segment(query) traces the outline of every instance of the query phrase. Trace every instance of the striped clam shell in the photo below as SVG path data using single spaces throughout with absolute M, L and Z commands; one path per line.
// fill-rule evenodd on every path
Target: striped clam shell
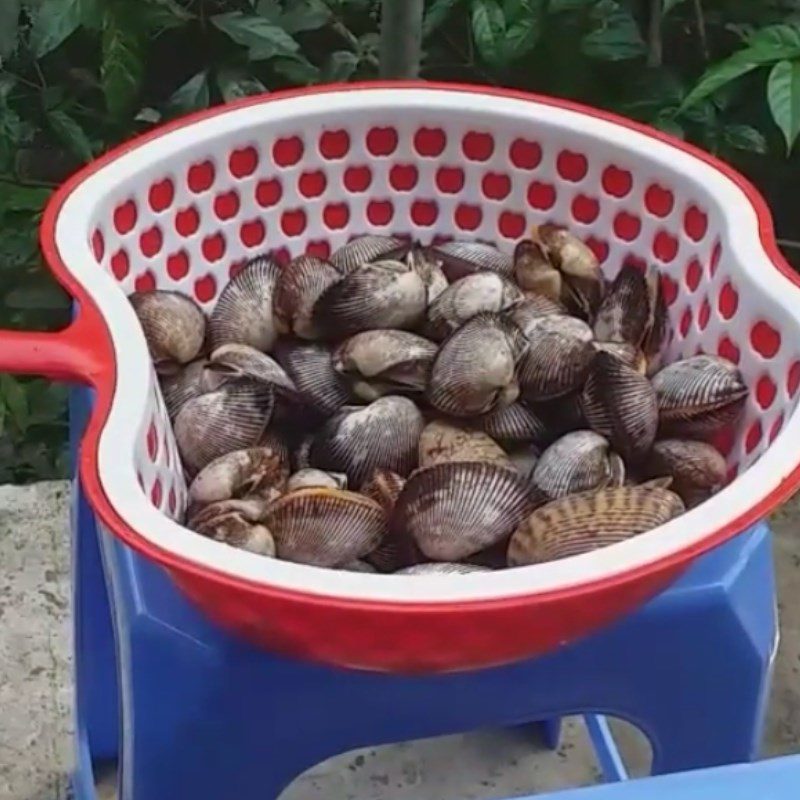
M 375 235 L 363 235 L 352 239 L 332 253 L 329 262 L 343 274 L 351 272 L 363 265 L 382 259 L 395 259 L 402 258 L 410 248 L 410 244 L 394 237 Z
M 313 256 L 304 255 L 291 260 L 281 271 L 274 290 L 273 303 L 273 312 L 276 328 L 280 334 L 293 334 L 303 339 L 312 340 L 322 338 L 313 315 L 314 307 L 323 293 L 342 278 L 341 273 L 331 264 Z
M 278 557 L 285 560 L 320 567 L 337 567 L 361 558 L 374 549 L 386 534 L 386 517 L 380 506 L 374 501 L 360 494 L 342 490 L 325 488 L 305 488 L 288 493 L 268 506 L 264 515 L 264 521 L 274 537 Z
M 245 378 L 272 386 L 276 394 L 293 400 L 297 398 L 298 392 L 294 383 L 283 368 L 270 356 L 248 345 L 238 344 L 226 344 L 212 351 L 204 376 L 204 388 L 208 391 L 212 391 L 232 379 Z
M 535 402 L 544 401 L 570 393 L 580 388 L 587 376 L 594 353 L 591 329 L 579 319 L 565 315 L 533 316 L 522 329 L 531 344 L 520 363 L 519 382 L 526 399 Z
M 158 376 L 163 397 L 170 419 L 174 421 L 176 415 L 187 401 L 203 393 L 202 381 L 207 363 L 206 359 L 199 359 L 189 363 L 173 374 Z
M 641 374 L 646 374 L 647 370 L 647 363 L 645 355 L 643 351 L 629 344 L 620 342 L 603 342 L 595 341 L 593 345 L 596 351 L 603 351 L 617 358 L 625 364 Z
M 273 297 L 281 268 L 268 256 L 260 256 L 249 262 L 224 288 L 210 317 L 209 328 L 212 349 L 231 343 L 248 345 L 261 351 L 271 350 L 277 336 L 277 332 L 273 315 Z
M 349 487 L 358 489 L 371 478 L 376 469 L 388 469 L 404 477 L 417 466 L 417 444 L 424 425 L 423 416 L 411 400 L 397 396 L 385 396 L 364 407 L 346 407 L 325 423 L 314 438 L 309 456 L 312 467 L 347 474 Z
M 157 371 L 188 363 L 197 358 L 203 348 L 206 330 L 206 318 L 199 306 L 193 300 L 178 292 L 163 290 L 155 290 L 146 292 L 135 292 L 129 296 L 129 300 L 140 322 L 149 350 Z
M 426 575 L 459 575 L 486 572 L 492 571 L 485 567 L 471 564 L 440 562 L 428 562 L 426 563 L 418 564 L 398 570 L 393 574 L 400 575 L 409 575 L 413 576 Z
M 426 322 L 424 328 L 426 334 L 436 341 L 442 341 L 479 312 L 499 312 L 507 310 L 523 299 L 523 295 L 516 285 L 499 274 L 490 272 L 478 272 L 464 277 L 449 285 L 428 308 Z
M 271 387 L 242 380 L 226 384 L 218 390 L 204 394 L 187 401 L 175 418 L 174 433 L 183 464 L 191 476 L 219 457 L 234 451 L 256 446 L 264 433 L 272 412 L 274 397 Z
M 622 266 L 619 272 L 611 284 L 599 308 L 593 324 L 593 330 L 597 341 L 623 343 L 640 348 L 652 323 L 651 293 L 645 274 L 637 267 L 627 264 Z
M 480 418 L 477 423 L 481 429 L 494 439 L 504 444 L 513 445 L 543 441 L 547 436 L 547 428 L 545 422 L 532 410 L 522 402 L 517 402 L 492 412 Z
M 624 483 L 625 475 L 624 464 L 618 455 L 610 451 L 609 441 L 592 431 L 576 431 L 561 437 L 542 453 L 531 476 L 532 483 L 551 500 L 572 494 L 613 485 L 619 486 Z
M 347 489 L 347 477 L 340 473 L 334 473 L 312 468 L 303 468 L 293 473 L 288 479 L 286 486 L 286 491 L 293 491 L 297 489 L 318 487 L 317 488 Z
M 581 391 L 573 392 L 555 399 L 548 401 L 532 404 L 531 407 L 544 422 L 546 426 L 547 436 L 544 443 L 551 443 L 561 436 L 572 431 L 581 430 L 589 427 L 583 412 L 581 401 Z
M 439 244 L 430 248 L 433 257 L 439 260 L 448 281 L 452 282 L 467 275 L 480 271 L 488 271 L 495 272 L 508 278 L 512 278 L 513 268 L 513 260 L 511 256 L 502 252 L 492 245 L 479 242 L 453 241 Z
M 261 522 L 266 506 L 265 501 L 258 499 L 231 499 L 210 504 L 191 517 L 186 527 L 202 535 L 233 547 L 260 555 L 271 557 L 275 556 L 275 543 L 270 530 Z
M 655 392 L 648 379 L 608 353 L 598 352 L 595 356 L 581 398 L 583 410 L 590 427 L 610 441 L 612 448 L 627 461 L 638 461 L 648 453 L 655 439 L 658 422 L 658 411 Z
M 739 418 L 748 395 L 748 390 L 740 372 L 734 364 L 721 357 L 708 355 L 698 355 L 670 364 L 651 378 L 658 402 L 660 433 L 665 436 L 704 438 L 728 426 Z
M 419 273 L 407 264 L 399 261 L 384 260 L 364 265 L 346 275 L 323 292 L 315 304 L 313 318 L 315 328 L 330 338 L 339 338 L 372 329 L 413 329 L 423 317 L 427 302 L 427 289 Z
M 519 287 L 527 292 L 531 292 L 557 307 L 555 313 L 563 313 L 561 306 L 561 300 L 563 293 L 563 279 L 561 274 L 551 263 L 541 245 L 531 240 L 527 239 L 521 241 L 516 245 L 514 253 L 514 276 Z
M 261 446 L 234 451 L 219 457 L 204 467 L 193 480 L 189 488 L 189 509 L 202 507 L 211 503 L 229 499 L 255 496 L 273 499 L 284 489 L 289 473 L 289 466 L 286 454 L 282 449 Z
M 451 562 L 460 561 L 490 547 L 511 534 L 534 506 L 527 483 L 516 471 L 495 464 L 483 462 L 439 463 L 419 470 L 409 478 L 397 502 L 392 519 L 392 527 L 409 533 L 425 556 L 431 560 Z
M 411 248 L 405 259 L 407 264 L 420 276 L 426 288 L 426 305 L 428 306 L 436 300 L 448 287 L 448 280 L 442 268 L 442 262 L 428 249 L 416 246 Z
M 333 414 L 352 399 L 350 390 L 340 374 L 333 367 L 331 349 L 323 344 L 284 340 L 279 342 L 276 347 L 276 357 L 296 387 L 301 396 L 307 404 L 325 415 Z
M 522 301 L 515 305 L 509 315 L 519 327 L 524 329 L 533 317 L 567 314 L 566 306 L 554 301 L 543 295 L 533 291 L 524 291 Z
M 510 539 L 508 551 L 508 562 L 511 567 L 547 562 L 578 555 L 617 543 L 660 526 L 685 511 L 681 499 L 671 491 L 654 486 L 621 486 L 570 495 L 553 501 L 537 509 L 522 522 Z
M 434 408 L 450 416 L 467 417 L 483 414 L 515 402 L 520 394 L 516 376 L 516 366 L 525 351 L 525 338 L 514 323 L 497 314 L 481 313 L 470 320 L 448 338 L 440 348 L 433 363 L 426 397 Z
M 672 478 L 672 489 L 681 496 L 688 508 L 707 497 L 727 481 L 727 467 L 724 457 L 710 444 L 691 440 L 671 439 L 663 439 L 655 443 L 646 461 L 646 471 L 649 476 L 668 476 Z
M 419 440 L 419 467 L 426 467 L 441 463 L 461 462 L 465 461 L 494 463 L 504 466 L 510 466 L 509 458 L 500 445 L 486 433 L 461 427 L 453 423 L 440 420 L 434 420 L 426 425 L 422 431 Z
M 332 361 L 334 369 L 349 379 L 354 395 L 368 401 L 398 391 L 420 393 L 424 391 L 432 363 L 438 349 L 435 344 L 416 334 L 405 331 L 382 329 L 362 332 L 342 342 L 333 352 Z
M 669 318 L 667 305 L 661 288 L 660 279 L 657 275 L 651 286 L 653 294 L 651 300 L 653 313 L 650 327 L 643 344 L 643 349 L 647 363 L 647 373 L 650 377 L 660 370 L 664 356 L 664 351 L 669 330 Z

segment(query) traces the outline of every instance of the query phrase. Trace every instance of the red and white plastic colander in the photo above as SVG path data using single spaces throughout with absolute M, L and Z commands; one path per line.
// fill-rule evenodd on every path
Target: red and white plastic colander
M 95 408 L 79 456 L 82 482 L 103 529 L 165 567 L 177 585 L 211 618 L 272 649 L 341 666 L 393 671 L 456 670 L 502 663 L 541 653 L 608 623 L 662 589 L 699 555 L 740 532 L 787 498 L 800 482 L 800 415 L 796 412 L 800 373 L 800 283 L 777 251 L 768 209 L 758 193 L 732 169 L 690 146 L 635 123 L 573 104 L 509 91 L 414 82 L 327 87 L 253 98 L 181 119 L 110 152 L 69 180 L 53 197 L 42 224 L 41 247 L 53 273 L 78 301 L 75 324 L 59 334 L 0 333 L 0 368 L 88 382 L 96 388 Z M 483 238 L 508 251 L 534 224 L 547 220 L 565 224 L 589 241 L 610 277 L 629 258 L 659 266 L 673 330 L 668 359 L 716 352 L 738 363 L 752 392 L 741 425 L 726 447 L 732 482 L 711 500 L 656 530 L 599 551 L 549 564 L 475 575 L 398 577 L 319 569 L 260 557 L 198 536 L 176 523 L 187 499 L 177 449 L 140 327 L 125 295 L 136 289 L 165 288 L 183 291 L 209 311 L 231 274 L 248 258 L 271 248 L 291 257 L 305 251 L 326 254 L 358 233 L 403 233 L 427 243 L 436 237 Z

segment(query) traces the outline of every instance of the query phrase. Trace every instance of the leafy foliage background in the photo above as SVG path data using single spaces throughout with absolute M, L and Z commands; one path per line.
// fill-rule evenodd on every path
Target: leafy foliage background
M 38 254 L 36 236 L 42 208 L 53 188 L 71 172 L 115 143 L 173 116 L 247 95 L 297 85 L 375 78 L 379 69 L 380 0 L 0 0 L 0 327 L 58 329 L 69 321 L 69 300 L 48 277 Z M 800 216 L 795 214 L 795 187 L 800 165 L 793 147 L 800 131 L 800 0 L 425 0 L 422 77 L 502 85 L 572 98 L 626 114 L 696 143 L 729 160 L 753 179 L 771 202 L 782 238 L 800 240 Z M 65 388 L 40 381 L 0 375 L 0 483 L 63 476 L 66 440 Z

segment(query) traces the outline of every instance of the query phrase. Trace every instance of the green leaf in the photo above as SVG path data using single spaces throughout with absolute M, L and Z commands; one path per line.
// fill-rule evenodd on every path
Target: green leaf
M 51 129 L 61 142 L 77 157 L 84 163 L 90 161 L 94 155 L 91 143 L 83 128 L 65 111 L 58 109 L 47 112 L 46 119 Z
M 349 51 L 334 51 L 328 58 L 325 65 L 322 70 L 320 76 L 321 81 L 326 83 L 347 81 L 357 69 L 359 61 L 357 55 Z
M 227 102 L 252 95 L 266 92 L 266 86 L 246 69 L 233 67 L 223 67 L 216 73 L 217 85 L 223 98 Z
M 748 47 L 763 47 L 767 49 L 773 49 L 776 53 L 800 49 L 800 26 L 787 24 L 780 24 L 765 27 L 754 32 L 748 39 Z
M 590 7 L 594 5 L 598 0 L 550 0 L 548 8 L 549 13 L 558 13 L 569 12 Z
M 29 43 L 32 53 L 36 58 L 40 58 L 55 49 L 67 39 L 78 27 L 81 23 L 83 13 L 80 0 L 43 0 L 34 14 Z
M 581 50 L 587 57 L 610 61 L 619 61 L 637 58 L 645 54 L 647 48 L 632 13 L 615 2 L 603 2 L 594 9 L 594 16 L 599 18 L 600 26 L 582 38 Z
M 684 0 L 663 0 L 663 5 L 662 14 L 665 15 L 669 13 L 672 9 L 686 1 Z
M 193 76 L 177 89 L 169 98 L 166 105 L 168 111 L 173 115 L 182 114 L 208 107 L 210 100 L 210 92 L 207 71 L 204 70 Z
M 144 70 L 142 57 L 143 45 L 138 23 L 123 6 L 110 6 L 105 15 L 103 23 L 101 77 L 106 106 L 110 114 L 117 119 L 123 119 L 133 110 L 140 91 Z
M 51 194 L 50 189 L 22 185 L 4 181 L 0 181 L 0 216 L 9 211 L 40 212 Z
M 0 59 L 4 59 L 8 57 L 16 50 L 17 42 L 17 35 L 19 26 L 20 8 L 20 0 L 2 0 L 0 3 Z
M 211 17 L 211 22 L 220 30 L 235 42 L 248 48 L 250 60 L 263 60 L 278 56 L 291 56 L 299 50 L 299 46 L 295 40 L 279 26 L 264 18 L 253 15 L 247 15 L 241 12 L 229 12 Z
M 185 23 L 195 19 L 195 15 L 175 0 L 145 0 L 149 7 L 144 15 L 149 28 L 160 29 L 179 27 Z
M 667 116 L 663 116 L 658 118 L 652 123 L 654 127 L 666 133 L 682 139 L 685 137 L 685 132 L 682 126 L 673 119 Z
M 294 0 L 280 18 L 279 24 L 287 33 L 292 34 L 307 31 L 316 30 L 325 26 L 331 18 L 331 10 L 320 0 Z
M 280 0 L 259 0 L 255 5 L 255 10 L 258 15 L 276 23 L 278 22 L 283 12 L 281 5 Z
M 542 27 L 541 22 L 546 0 L 505 0 L 504 13 L 506 20 L 514 20 L 507 29 L 504 44 L 503 54 L 505 63 L 507 64 L 523 57 L 532 51 L 540 39 Z
M 423 38 L 428 37 L 446 21 L 450 13 L 462 0 L 434 0 L 432 4 L 426 9 L 423 20 L 422 27 L 422 34 Z
M 503 62 L 502 48 L 506 30 L 505 20 L 502 9 L 496 0 L 472 0 L 471 13 L 472 31 L 476 46 L 483 60 L 490 64 L 497 64 Z
M 274 59 L 271 63 L 272 68 L 278 73 L 285 77 L 294 84 L 303 86 L 318 83 L 320 79 L 320 70 L 301 55 L 291 57 Z
M 787 146 L 787 155 L 790 154 L 800 130 L 800 62 L 783 60 L 774 66 L 769 76 L 767 88 L 767 97 L 772 117 L 784 135 Z
M 724 144 L 732 148 L 745 151 L 754 152 L 760 154 L 766 154 L 768 150 L 768 145 L 765 136 L 759 131 L 751 126 L 747 125 L 732 124 L 724 127 L 722 137 Z
M 28 419 L 28 403 L 23 385 L 10 375 L 0 374 L 0 399 L 5 407 L 9 418 L 18 429 L 24 432 L 27 427 Z
M 5 297 L 5 303 L 9 308 L 25 310 L 39 309 L 48 310 L 62 310 L 70 307 L 70 298 L 59 286 L 51 282 L 36 281 L 36 283 L 17 287 L 11 290 Z

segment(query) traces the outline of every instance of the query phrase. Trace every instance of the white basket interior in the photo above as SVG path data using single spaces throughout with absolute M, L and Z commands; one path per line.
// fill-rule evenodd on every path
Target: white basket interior
M 775 488 L 795 464 L 798 421 L 795 411 L 800 373 L 800 291 L 774 268 L 760 244 L 756 213 L 745 194 L 724 174 L 688 153 L 622 125 L 551 105 L 517 98 L 445 90 L 371 89 L 291 97 L 227 110 L 135 147 L 88 177 L 67 199 L 58 218 L 56 236 L 61 258 L 97 301 L 111 330 L 119 368 L 116 396 L 100 442 L 99 467 L 104 490 L 120 515 L 144 537 L 195 562 L 250 579 L 322 594 L 403 601 L 470 600 L 557 588 L 629 569 L 699 540 L 742 513 Z M 752 393 L 737 435 L 724 444 L 733 484 L 699 508 L 653 532 L 605 550 L 552 564 L 483 575 L 405 579 L 322 570 L 260 558 L 199 537 L 172 522 L 184 509 L 186 491 L 174 440 L 138 323 L 124 297 L 135 289 L 154 287 L 182 290 L 209 311 L 231 274 L 249 258 L 270 249 L 283 259 L 308 251 L 324 255 L 359 233 L 401 233 L 428 243 L 439 236 L 486 240 L 508 251 L 543 220 L 566 224 L 594 247 L 609 277 L 628 259 L 656 264 L 661 272 L 673 330 L 668 361 L 700 352 L 719 353 L 738 362 Z

